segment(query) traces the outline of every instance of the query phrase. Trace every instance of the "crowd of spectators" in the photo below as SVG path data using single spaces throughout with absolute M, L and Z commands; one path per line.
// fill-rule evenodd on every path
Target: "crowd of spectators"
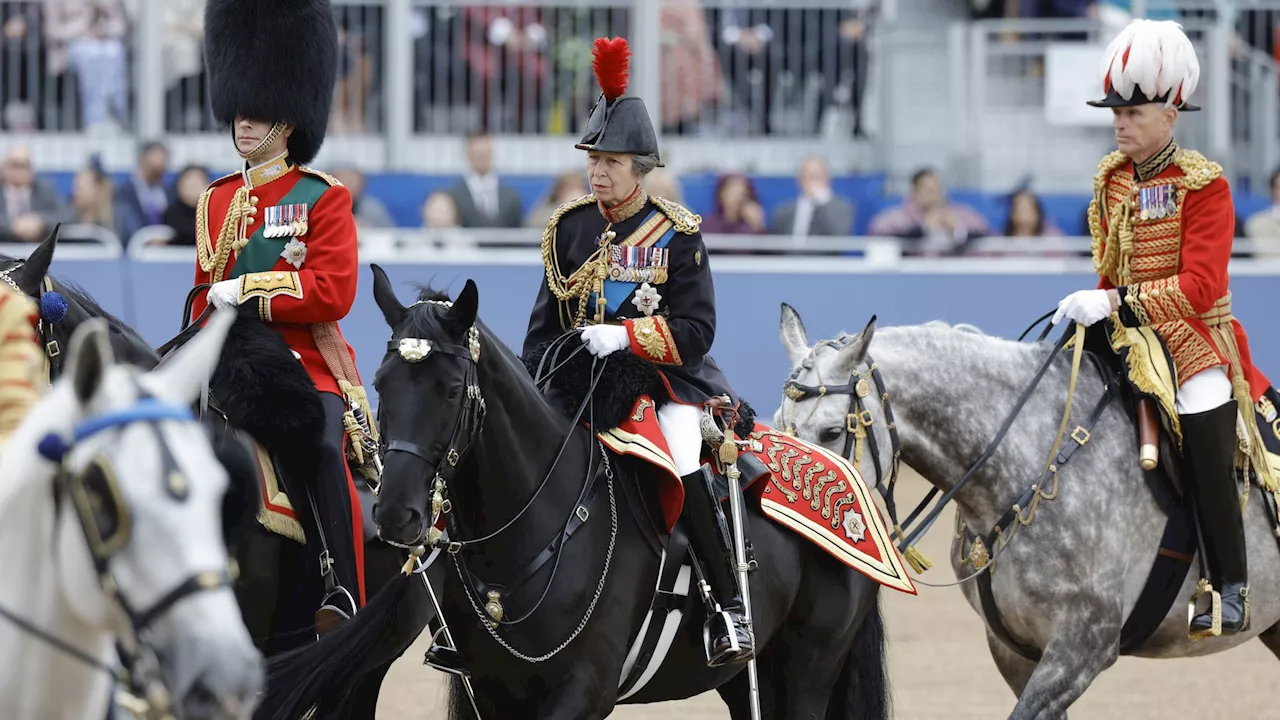
M 849 119 L 849 133 L 862 136 L 861 108 L 868 75 L 867 29 L 875 18 L 879 0 L 849 0 L 844 8 L 740 7 L 735 3 L 703 3 L 699 0 L 662 0 L 659 15 L 662 49 L 660 60 L 661 128 L 671 134 L 817 135 L 830 109 L 840 109 Z M 501 3 L 413 3 L 409 27 L 413 61 L 413 127 L 416 132 L 460 133 L 477 127 L 491 133 L 577 133 L 598 92 L 591 73 L 590 46 L 596 36 L 631 36 L 634 21 L 629 8 Z M 55 131 L 117 135 L 135 130 L 138 13 L 144 0 L 0 0 L 0 132 Z M 385 7 L 378 2 L 334 4 L 341 51 L 330 130 L 342 133 L 385 132 Z M 205 0 L 162 0 L 160 44 L 166 132 L 213 131 L 203 70 L 202 22 Z
M 165 144 L 151 141 L 141 146 L 134 169 L 113 182 L 95 157 L 74 175 L 65 198 L 40 174 L 37 160 L 25 144 L 7 144 L 0 155 L 0 242 L 36 242 L 58 223 L 102 227 L 126 245 L 145 229 L 144 242 L 193 246 L 197 199 L 212 179 L 208 170 L 196 165 L 172 169 Z M 984 238 L 1056 238 L 1067 234 L 1045 213 L 1041 198 L 1028 187 L 1018 187 L 1003 198 L 1000 219 L 950 197 L 942 174 L 935 168 L 921 168 L 912 176 L 901 202 L 871 209 L 863 224 L 867 236 L 899 238 L 907 255 L 929 257 L 988 254 L 974 243 Z M 751 177 L 735 172 L 719 174 L 706 207 L 690 206 L 703 217 L 702 230 L 708 234 L 789 236 L 800 246 L 808 236 L 847 237 L 853 235 L 863 208 L 834 189 L 827 159 L 811 154 L 797 163 L 794 196 L 765 209 Z M 543 228 L 558 205 L 589 193 L 584 169 L 566 168 L 552 180 L 546 192 L 528 207 L 503 173 L 494 155 L 492 136 L 476 131 L 464 139 L 468 169 L 452 183 L 426 194 L 421 203 L 420 227 L 431 229 Z M 1255 241 L 1252 256 L 1280 256 L 1280 168 L 1271 176 L 1271 206 L 1252 214 L 1238 214 L 1236 236 Z M 348 164 L 328 169 L 349 189 L 359 229 L 395 228 L 398 224 L 380 198 L 366 191 L 367 179 L 361 168 Z M 678 174 L 660 167 L 647 176 L 643 186 L 651 194 L 687 204 Z M 1037 254 L 1062 256 L 1071 252 L 1047 249 Z

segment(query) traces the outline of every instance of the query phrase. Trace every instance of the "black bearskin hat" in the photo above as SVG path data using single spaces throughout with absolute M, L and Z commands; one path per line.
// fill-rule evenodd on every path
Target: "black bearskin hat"
M 596 79 L 602 91 L 587 120 L 584 136 L 575 147 L 582 150 L 659 156 L 656 134 L 643 101 L 637 97 L 624 95 L 627 86 L 630 51 L 625 38 L 613 38 L 596 38 L 593 47 L 593 68 Z M 660 159 L 657 166 L 662 167 Z
M 336 81 L 338 53 L 337 27 L 330 0 L 209 0 L 205 12 L 205 56 L 213 114 L 220 123 L 230 126 L 238 114 L 269 122 L 284 122 L 295 126 L 287 144 L 291 160 L 302 165 L 313 160 L 325 138 Z

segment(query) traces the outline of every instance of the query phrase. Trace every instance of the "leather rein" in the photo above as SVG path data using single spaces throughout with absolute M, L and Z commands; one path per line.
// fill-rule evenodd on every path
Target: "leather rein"
M 1085 426 L 1078 426 L 1071 436 L 1076 445 L 1060 453 L 1073 402 L 1083 350 L 1085 327 L 1075 323 L 1073 332 L 1065 332 L 1053 346 L 984 451 L 945 494 L 935 485 L 902 523 L 898 519 L 895 491 L 900 463 L 901 445 L 888 392 L 878 367 L 868 352 L 865 360 L 866 370 L 854 369 L 846 382 L 840 385 L 803 385 L 796 381 L 805 367 L 803 363 L 794 370 L 783 386 L 784 395 L 795 403 L 835 395 L 850 395 L 849 408 L 846 415 L 844 456 L 856 469 L 862 462 L 864 442 L 869 447 L 876 475 L 874 486 L 884 500 L 893 528 L 891 536 L 898 541 L 898 549 L 917 572 L 924 572 L 932 565 L 915 546 L 946 508 L 994 454 L 1018 416 L 1058 355 L 1075 338 L 1066 405 L 1057 435 L 1040 476 L 984 538 L 1003 538 L 999 546 L 992 544 L 992 554 L 981 563 L 975 573 L 959 581 L 964 582 L 986 571 L 993 563 L 996 553 L 1008 544 L 1008 529 L 1018 522 L 1026 526 L 1034 517 L 1034 509 L 1041 498 L 1051 499 L 1057 495 L 1057 470 L 1070 456 L 1073 450 L 1089 440 L 1089 430 L 1116 394 L 1115 383 L 1109 383 Z M 889 434 L 890 457 L 887 476 L 874 432 L 870 430 L 875 420 L 868 406 L 870 383 L 874 383 Z M 1032 329 L 1052 316 L 1051 312 L 1040 317 L 1020 336 L 1019 341 Z M 810 351 L 810 358 L 823 345 L 837 346 L 834 341 L 821 341 Z M 1053 325 L 1046 325 L 1036 342 L 1042 342 L 1052 330 Z M 797 427 L 788 422 L 787 432 L 794 435 Z M 1053 490 L 1046 493 L 1044 483 L 1052 480 Z
M 406 440 L 391 440 L 384 428 L 385 453 L 402 452 L 412 455 L 433 468 L 430 481 L 432 489 L 431 516 L 426 541 L 431 548 L 444 548 L 452 561 L 470 605 L 491 637 L 512 655 L 527 662 L 543 662 L 557 655 L 582 632 L 594 611 L 607 579 L 616 539 L 618 523 L 613 470 L 603 446 L 597 440 L 588 459 L 583 486 L 566 523 L 541 552 L 505 584 L 487 583 L 470 572 L 461 552 L 500 537 L 531 509 L 548 485 L 584 413 L 592 423 L 591 396 L 604 373 L 607 359 L 598 359 L 593 365 L 590 389 L 570 423 L 550 467 L 523 507 L 499 528 L 478 538 L 463 539 L 456 511 L 449 492 L 449 483 L 481 434 L 486 406 L 478 378 L 480 349 L 479 330 L 473 325 L 467 332 L 467 346 L 421 338 L 393 336 L 387 345 L 388 356 L 396 355 L 409 364 L 421 362 L 438 353 L 465 359 L 468 364 L 464 380 L 465 394 L 444 453 L 437 461 L 423 445 Z M 601 577 L 588 607 L 574 631 L 552 651 L 534 657 L 514 648 L 495 630 L 501 626 L 513 626 L 528 621 L 546 599 L 560 566 L 561 551 L 570 536 L 587 522 L 601 474 L 605 478 L 611 513 L 611 534 Z M 554 560 L 551 573 L 536 603 L 520 617 L 507 619 L 501 598 L 522 586 L 547 562 Z M 566 333 L 555 341 L 556 357 L 568 340 L 579 337 L 577 330 Z M 544 377 L 541 367 L 534 383 L 541 385 L 569 359 L 564 359 Z M 425 300 L 410 306 L 433 304 L 450 307 L 449 300 Z M 411 550 L 415 548 L 383 538 L 384 543 Z M 599 444 L 600 460 L 596 462 L 594 448 Z M 580 345 L 571 352 L 570 357 L 586 348 Z M 446 531 L 436 529 L 442 518 Z M 553 355 L 550 347 L 542 361 Z

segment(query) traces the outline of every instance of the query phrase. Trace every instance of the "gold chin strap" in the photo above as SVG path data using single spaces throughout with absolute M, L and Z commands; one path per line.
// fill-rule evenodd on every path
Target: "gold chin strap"
M 254 148 L 247 152 L 238 151 L 241 157 L 247 160 L 253 160 L 261 157 L 267 150 L 272 145 L 277 141 L 288 125 L 281 121 L 277 121 L 272 128 L 259 142 Z M 233 140 L 234 138 L 234 128 L 233 130 Z

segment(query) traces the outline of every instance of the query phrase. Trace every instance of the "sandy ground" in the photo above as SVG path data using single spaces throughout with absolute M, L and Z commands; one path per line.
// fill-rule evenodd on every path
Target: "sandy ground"
M 917 597 L 891 591 L 884 594 L 896 717 L 905 720 L 988 720 L 1007 717 L 1016 700 L 997 671 L 986 646 L 982 619 L 972 610 L 957 588 L 940 589 L 921 587 Z M 1280 668 L 1275 657 L 1257 641 L 1228 653 L 1197 659 L 1159 661 L 1124 657 L 1100 676 L 1071 710 L 1071 718 L 1122 718 L 1126 720 L 1163 720 L 1170 717 L 1203 718 L 1280 718 L 1280 702 L 1269 692 Z M 392 668 L 382 689 L 378 717 L 393 720 L 443 719 L 444 675 L 420 665 L 425 644 L 421 640 Z M 710 693 L 686 701 L 620 708 L 609 717 L 625 720 L 671 719 L 696 720 L 723 720 L 729 717 L 716 694 Z M 921 546 L 936 566 L 922 577 L 929 582 L 944 583 L 955 579 L 946 561 L 952 515 L 948 512 Z M 900 480 L 901 497 L 919 498 L 927 487 L 914 476 Z

